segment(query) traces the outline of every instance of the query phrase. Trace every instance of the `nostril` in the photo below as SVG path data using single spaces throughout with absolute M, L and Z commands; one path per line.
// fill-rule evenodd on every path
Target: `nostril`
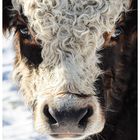
M 48 119 L 49 124 L 52 125 L 57 123 L 57 121 L 49 111 L 49 109 L 47 105 L 45 105 L 43 112 L 44 114 Z
M 45 105 L 45 106 L 43 110 L 44 115 L 45 115 L 48 120 L 48 124 L 49 123 L 51 127 L 55 128 L 62 125 L 63 127 L 63 125 L 70 126 L 72 121 L 72 124 L 75 123 L 75 128 L 78 125 L 79 128 L 82 129 L 86 128 L 86 126 L 88 122 L 89 117 L 92 116 L 93 112 L 93 109 L 90 105 L 89 107 L 78 110 L 72 109 L 68 111 L 69 110 L 61 109 L 61 111 L 53 110 L 52 109 L 47 106 L 49 105 Z
M 92 117 L 93 111 L 93 110 L 91 106 L 90 105 L 87 109 L 86 113 L 81 119 L 78 124 L 79 127 L 85 128 L 88 122 L 88 119 L 91 115 Z

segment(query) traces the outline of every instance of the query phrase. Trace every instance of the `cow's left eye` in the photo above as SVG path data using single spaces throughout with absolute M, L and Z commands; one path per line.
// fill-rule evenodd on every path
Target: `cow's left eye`
M 118 39 L 121 34 L 122 34 L 123 30 L 121 27 L 117 27 L 115 30 L 114 34 L 112 34 L 112 39 Z

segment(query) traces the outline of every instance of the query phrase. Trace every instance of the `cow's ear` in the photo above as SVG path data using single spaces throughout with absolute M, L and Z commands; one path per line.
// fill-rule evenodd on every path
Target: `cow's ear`
M 7 30 L 10 31 L 10 30 L 13 26 L 14 17 L 13 14 L 14 10 L 13 12 L 13 6 L 11 0 L 3 0 L 3 8 L 2 6 L 3 10 L 3 30 L 4 34 Z

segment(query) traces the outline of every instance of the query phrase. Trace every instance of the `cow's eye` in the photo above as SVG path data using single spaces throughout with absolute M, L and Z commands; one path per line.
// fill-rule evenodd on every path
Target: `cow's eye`
M 26 39 L 30 39 L 28 40 L 32 39 L 32 37 L 27 27 L 25 26 L 20 26 L 19 29 L 19 31 L 22 37 Z
M 29 32 L 27 27 L 23 28 L 21 28 L 20 31 L 21 34 L 24 35 L 28 35 L 28 31 Z
M 121 27 L 117 27 L 115 30 L 114 34 L 112 34 L 112 39 L 118 39 L 121 34 L 123 33 L 123 29 Z

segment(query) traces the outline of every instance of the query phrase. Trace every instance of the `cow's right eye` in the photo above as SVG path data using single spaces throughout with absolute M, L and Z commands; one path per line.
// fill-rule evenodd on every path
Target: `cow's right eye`
M 23 35 L 28 35 L 28 31 L 29 32 L 27 28 L 26 26 L 26 28 L 22 28 L 20 29 L 20 33 Z
M 29 28 L 28 30 L 27 26 L 19 26 L 18 29 L 22 37 L 22 38 L 30 40 L 32 39 L 32 35 L 30 33 Z

